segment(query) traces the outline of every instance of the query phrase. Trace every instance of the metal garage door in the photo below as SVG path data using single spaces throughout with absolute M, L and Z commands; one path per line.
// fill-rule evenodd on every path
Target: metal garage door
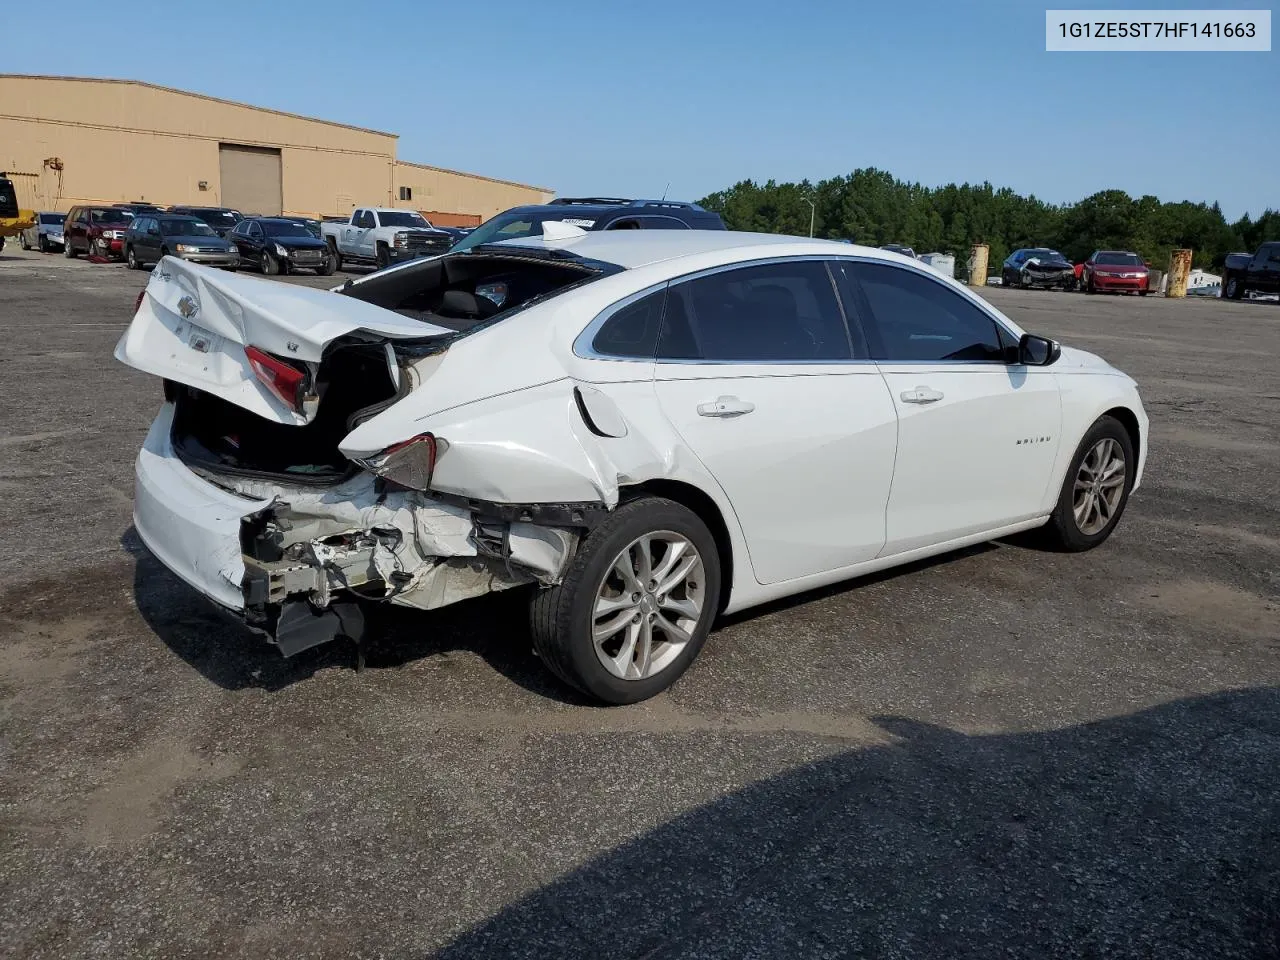
M 220 144 L 219 151 L 222 205 L 248 213 L 272 216 L 282 213 L 282 187 L 281 154 L 279 149 Z

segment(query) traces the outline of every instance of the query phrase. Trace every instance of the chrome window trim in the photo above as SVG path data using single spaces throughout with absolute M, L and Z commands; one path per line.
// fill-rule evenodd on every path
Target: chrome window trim
M 927 366 L 970 367 L 974 366 L 1006 368 L 1017 364 L 988 360 L 875 360 L 867 358 L 856 358 L 836 360 L 722 360 L 670 359 L 602 354 L 594 350 L 592 342 L 602 326 L 618 311 L 651 294 L 676 284 L 735 269 L 778 263 L 809 261 L 831 262 L 840 261 L 887 265 L 909 272 L 917 273 L 946 288 L 954 295 L 966 296 L 951 289 L 942 277 L 931 270 L 864 255 L 853 256 L 804 254 L 796 256 L 778 256 L 734 262 L 691 272 L 667 279 L 629 295 L 602 310 L 575 338 L 572 345 L 572 353 L 580 359 L 638 363 L 755 366 L 840 365 Z M 1017 341 L 1021 338 L 1006 326 L 982 299 L 972 295 L 969 301 L 1012 339 Z M 857 319 L 847 315 L 843 299 L 835 290 L 837 302 L 845 315 L 846 328 Z

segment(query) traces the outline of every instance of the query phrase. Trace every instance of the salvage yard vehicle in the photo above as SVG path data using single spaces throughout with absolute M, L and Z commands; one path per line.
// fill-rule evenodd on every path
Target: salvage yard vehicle
M 63 246 L 63 226 L 67 215 L 52 211 L 40 211 L 35 214 L 35 222 L 20 234 L 21 249 L 28 250 L 35 248 L 44 253 L 59 249 Z
M 244 218 L 227 235 L 227 239 L 237 247 L 242 264 L 255 265 L 265 274 L 272 275 L 290 272 L 298 268 L 314 270 L 318 274 L 331 275 L 337 267 L 326 243 L 315 236 L 304 224 L 286 218 Z
M 1149 289 L 1149 270 L 1141 256 L 1131 251 L 1096 251 L 1083 263 L 1079 281 L 1086 293 L 1109 292 L 1137 293 L 1141 296 L 1146 296 Z
M 68 212 L 64 225 L 64 255 L 69 259 L 74 259 L 81 252 L 106 259 L 121 259 L 124 254 L 124 238 L 133 217 L 129 211 L 118 207 L 103 205 L 75 206 Z
M 34 224 L 34 212 L 20 209 L 17 198 L 16 188 L 10 179 L 0 172 L 0 250 L 4 248 L 5 238 L 19 234 Z
M 1262 244 L 1254 255 L 1239 253 L 1227 255 L 1224 268 L 1221 288 L 1223 298 L 1243 299 L 1251 292 L 1271 294 L 1280 293 L 1280 240 Z
M 325 291 L 235 277 L 176 260 L 152 276 L 115 356 L 163 381 L 163 402 L 136 462 L 135 526 L 146 546 L 179 577 L 268 637 L 286 656 L 339 636 L 360 638 L 363 604 L 379 601 L 426 611 L 508 587 L 530 587 L 532 641 L 544 664 L 563 680 L 607 704 L 642 701 L 673 683 L 697 655 L 717 615 L 1032 528 L 1062 550 L 1087 550 L 1108 539 L 1142 477 L 1149 424 L 1133 380 L 1099 358 L 1028 333 L 958 283 L 897 254 L 833 242 L 720 231 L 600 232 L 548 224 L 542 235 L 399 265 Z
M 131 215 L 135 217 L 146 214 L 158 214 L 164 212 L 163 208 L 157 205 L 143 201 L 134 201 L 136 202 L 120 203 L 113 204 L 114 207 L 128 211 Z
M 547 204 L 521 206 L 509 209 L 478 226 L 453 246 L 453 251 L 458 252 L 483 244 L 518 238 L 541 236 L 544 223 L 566 223 L 587 231 L 630 229 L 653 230 L 726 230 L 726 225 L 720 215 L 693 203 L 678 201 L 586 197 L 582 198 L 558 198 Z
M 182 205 L 173 205 L 166 212 L 177 215 L 192 216 L 205 222 L 220 236 L 225 237 L 244 217 L 239 211 L 231 208 Z
M 1055 287 L 1065 290 L 1074 290 L 1077 285 L 1076 267 L 1059 252 L 1046 248 L 1025 248 L 1014 251 L 1003 263 L 1001 275 L 1003 286 L 1046 289 Z
M 346 264 L 374 264 L 380 268 L 396 263 L 442 253 L 454 245 L 455 239 L 450 233 L 436 228 L 418 212 L 391 208 L 358 208 L 352 212 L 348 221 L 335 223 L 327 221 L 321 222 L 321 231 L 339 270 Z
M 192 216 L 176 216 L 162 213 L 156 216 L 141 215 L 135 218 L 126 233 L 125 246 L 126 263 L 129 269 L 140 269 L 148 264 L 157 263 L 166 256 L 175 256 L 181 259 L 234 271 L 238 268 L 240 259 L 238 250 L 234 244 L 222 238 L 205 222 Z

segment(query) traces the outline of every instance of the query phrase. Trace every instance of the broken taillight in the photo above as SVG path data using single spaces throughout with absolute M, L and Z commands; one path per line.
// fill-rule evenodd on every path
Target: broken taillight
M 395 444 L 377 454 L 357 461 L 378 476 L 403 487 L 420 490 L 427 490 L 431 481 L 439 449 L 444 444 L 432 434 L 425 433 Z
M 249 346 L 244 349 L 249 363 L 258 379 L 279 399 L 294 411 L 301 411 L 303 390 L 306 373 L 284 360 L 253 346 Z

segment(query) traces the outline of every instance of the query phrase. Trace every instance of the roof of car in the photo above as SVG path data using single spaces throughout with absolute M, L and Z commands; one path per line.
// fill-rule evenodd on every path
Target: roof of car
M 558 249 L 579 257 L 601 261 L 632 269 L 659 262 L 717 252 L 735 251 L 750 255 L 745 258 L 766 257 L 775 252 L 779 255 L 836 255 L 848 257 L 852 254 L 897 262 L 912 262 L 896 252 L 832 241 L 785 235 L 714 230 L 616 230 L 584 232 L 582 236 L 568 239 L 547 241 L 540 237 L 519 238 L 485 246 L 500 248 Z
M 646 213 L 676 215 L 682 213 L 698 215 L 712 215 L 710 211 L 696 204 L 680 201 L 658 200 L 630 200 L 607 198 L 559 198 L 549 203 L 521 205 L 504 210 L 502 214 L 519 213 L 549 213 L 564 216 L 574 216 L 581 213 L 593 213 L 599 215 L 610 213 L 642 215 Z

